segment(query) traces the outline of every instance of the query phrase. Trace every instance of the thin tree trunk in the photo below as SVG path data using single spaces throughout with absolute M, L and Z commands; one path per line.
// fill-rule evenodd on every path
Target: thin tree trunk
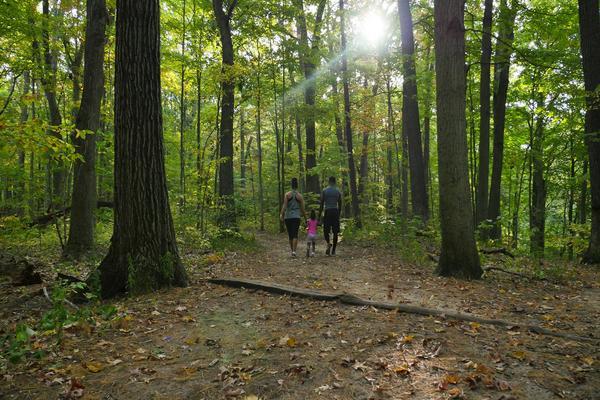
M 432 179 L 431 175 L 430 160 L 430 136 L 432 92 L 434 67 L 434 63 L 431 59 L 431 50 L 430 46 L 427 50 L 426 58 L 427 62 L 427 70 L 425 95 L 424 104 L 425 112 L 423 125 L 424 139 L 423 155 L 425 172 L 426 186 L 427 193 L 429 194 L 430 199 L 427 200 L 431 202 L 429 209 L 432 218 L 433 216 L 433 198 L 431 184 Z
M 583 165 L 581 182 L 580 191 L 580 195 L 578 203 L 578 223 L 582 225 L 586 223 L 587 219 L 587 203 L 588 187 L 587 183 L 588 167 L 588 160 L 584 159 Z
M 86 7 L 86 17 L 87 23 L 84 56 L 85 60 L 84 71 L 84 90 L 76 121 L 76 128 L 78 132 L 75 136 L 74 143 L 77 153 L 84 159 L 75 161 L 71 213 L 71 220 L 68 239 L 65 250 L 65 254 L 77 258 L 86 252 L 92 249 L 94 242 L 95 218 L 94 214 L 97 201 L 96 172 L 96 133 L 100 125 L 100 116 L 101 104 L 104 93 L 104 57 L 105 33 L 108 17 L 105 0 L 88 0 Z M 89 131 L 83 138 L 79 133 L 83 131 Z
M 234 50 L 232 40 L 230 23 L 237 1 L 232 0 L 225 12 L 223 8 L 223 0 L 212 0 L 213 8 L 220 35 L 222 48 L 222 94 L 219 149 L 219 171 L 218 192 L 222 208 L 219 214 L 219 226 L 226 228 L 236 227 L 236 217 L 234 191 L 233 144 L 234 102 L 235 81 L 233 77 L 234 57 Z
M 51 51 L 49 28 L 50 11 L 49 0 L 42 0 L 42 7 L 43 18 L 42 23 L 43 68 L 40 78 L 48 105 L 48 109 L 50 118 L 48 133 L 56 138 L 62 139 L 60 128 L 62 124 L 62 118 L 56 94 L 57 81 L 56 83 L 57 65 L 56 61 Z M 51 184 L 49 187 L 49 206 L 55 206 L 61 204 L 64 193 L 66 170 L 63 162 L 57 161 L 49 164 L 49 172 L 51 175 Z M 38 55 L 39 43 L 34 39 L 34 53 Z
M 25 204 L 26 193 L 25 182 L 26 182 L 25 167 L 26 155 L 24 149 L 19 149 L 18 154 L 19 176 L 19 191 L 18 196 L 19 204 L 18 206 L 20 215 L 23 215 L 26 207 Z M 22 98 L 20 104 L 21 111 L 20 116 L 20 124 L 23 125 L 29 120 L 29 112 L 27 104 L 24 102 L 29 93 L 31 86 L 30 72 L 27 69 L 23 74 L 23 87 Z
M 201 214 L 201 209 L 204 205 L 201 201 L 201 195 L 203 188 L 203 159 L 204 153 L 201 154 L 201 130 L 202 94 L 201 88 L 202 78 L 202 73 L 201 68 L 197 67 L 196 71 L 197 95 L 197 109 L 196 132 L 196 168 L 198 176 L 197 179 L 198 191 L 196 209 L 197 216 Z M 201 219 L 198 219 L 197 226 L 201 228 Z
M 489 161 L 490 155 L 489 147 L 490 137 L 490 80 L 492 45 L 491 34 L 492 24 L 493 0 L 484 0 L 483 34 L 482 32 L 480 67 L 481 68 L 480 81 L 480 98 L 479 143 L 479 164 L 476 197 L 476 227 L 486 220 L 488 212 Z M 481 233 L 482 237 L 487 237 L 487 233 L 484 229 Z
M 598 89 L 600 85 L 600 13 L 598 0 L 579 0 L 579 12 L 581 47 L 586 98 L 585 136 L 588 152 L 590 177 L 592 218 L 591 225 L 591 230 L 588 248 L 583 257 L 583 262 L 600 264 L 600 93 Z
M 362 227 L 358 194 L 356 180 L 356 167 L 354 162 L 352 129 L 351 120 L 351 110 L 349 86 L 349 77 L 347 65 L 346 44 L 344 0 L 339 0 L 341 40 L 341 68 L 343 84 L 344 102 L 344 110 L 345 124 L 344 128 L 347 148 L 349 172 L 350 190 L 351 194 L 352 212 L 355 223 L 358 228 Z
M 327 0 L 320 0 L 318 4 L 315 19 L 312 41 L 309 46 L 307 22 L 304 7 L 303 0 L 293 0 L 294 5 L 298 11 L 297 23 L 299 34 L 299 44 L 300 66 L 304 74 L 305 81 L 304 86 L 304 97 L 306 108 L 305 124 L 306 134 L 306 191 L 316 194 L 320 192 L 318 175 L 313 170 L 316 166 L 316 135 L 315 112 L 316 88 L 316 79 L 314 74 L 318 66 L 318 53 L 320 42 L 320 34 L 323 14 Z
M 276 140 L 276 166 L 277 178 L 278 200 L 278 210 L 281 210 L 283 203 L 284 188 L 283 184 L 283 179 L 281 175 L 281 158 L 283 157 L 283 153 L 281 150 L 281 137 L 279 129 L 279 118 L 277 100 L 278 96 L 277 96 L 276 73 L 274 69 L 272 78 L 273 80 L 273 96 L 274 100 L 273 104 L 274 112 L 274 128 Z M 279 232 L 283 233 L 285 228 L 283 222 L 280 218 L 279 223 Z
M 171 285 L 186 286 L 187 275 L 179 256 L 169 204 L 164 163 L 160 74 L 160 6 L 158 0 L 139 0 L 135 1 L 117 0 L 115 79 L 115 163 L 114 224 L 113 235 L 108 253 L 99 266 L 102 297 L 109 298 L 125 291 L 132 293 L 144 292 Z
M 300 191 L 304 192 L 306 187 L 305 172 L 304 163 L 302 142 L 301 133 L 301 122 L 298 111 L 298 105 L 295 101 L 294 106 L 297 112 L 294 112 L 295 132 L 295 136 L 297 145 L 298 155 L 298 167 L 299 181 Z M 296 85 L 292 71 L 290 71 L 290 81 L 292 88 Z
M 493 153 L 493 160 L 488 211 L 488 218 L 492 223 L 490 234 L 491 239 L 500 240 L 502 233 L 500 217 L 501 193 L 501 184 L 504 150 L 504 141 L 506 114 L 506 104 L 509 79 L 510 60 L 512 53 L 512 44 L 514 37 L 514 25 L 516 14 L 516 2 L 513 1 L 510 8 L 506 5 L 506 0 L 502 0 L 500 4 L 500 11 L 499 20 L 500 28 L 499 37 L 496 43 L 494 78 L 493 109 L 494 126 Z
M 389 134 L 389 143 L 387 152 L 389 177 L 388 194 L 388 200 L 393 208 L 393 201 L 394 189 L 400 190 L 401 184 L 400 180 L 401 178 L 401 169 L 398 140 L 397 139 L 392 100 L 390 77 L 389 73 L 386 79 L 387 114 Z M 395 162 L 396 172 L 396 179 L 394 180 L 393 166 L 391 165 Z M 395 148 L 396 155 L 394 159 L 392 152 L 392 141 Z M 388 212 L 393 214 L 393 209 L 389 207 Z M 400 207 L 401 212 L 404 211 Z
M 566 208 L 566 228 L 562 236 L 566 236 L 567 231 L 569 236 L 564 238 L 568 239 L 567 247 L 568 259 L 573 260 L 573 243 L 571 238 L 573 238 L 575 234 L 572 229 L 572 225 L 574 221 L 574 210 L 575 188 L 576 173 L 575 172 L 576 162 L 573 143 L 573 138 L 570 138 L 569 145 L 570 157 L 569 186 L 567 191 Z
M 531 201 L 530 224 L 530 252 L 535 257 L 543 257 L 545 244 L 546 195 L 547 197 L 546 184 L 544 176 L 544 116 L 538 116 L 535 128 L 533 133 L 532 154 L 532 180 Z M 543 98 L 537 99 L 537 108 L 544 108 L 544 103 Z
M 436 65 L 438 154 L 441 234 L 442 238 L 441 253 L 438 266 L 438 274 L 445 276 L 454 276 L 466 278 L 479 278 L 483 272 L 480 266 L 479 257 L 474 236 L 474 222 L 469 191 L 465 109 L 466 105 L 465 45 L 464 26 L 464 0 L 434 0 Z
M 426 223 L 429 217 L 428 197 L 427 193 L 420 126 L 416 73 L 414 54 L 414 42 L 412 17 L 410 9 L 409 0 L 398 0 L 398 7 L 400 22 L 402 44 L 401 48 L 403 59 L 403 73 L 404 77 L 403 84 L 402 129 L 408 140 L 412 210 L 414 215 L 420 218 Z
M 260 230 L 264 232 L 264 190 L 263 186 L 262 163 L 262 144 L 261 131 L 262 127 L 261 114 L 261 92 L 260 69 L 260 55 L 259 58 L 259 64 L 257 76 L 257 104 L 256 127 L 257 149 L 258 179 L 258 198 L 259 208 Z
M 187 29 L 186 20 L 186 0 L 183 0 L 182 5 L 182 26 L 181 49 L 181 65 L 180 88 L 180 113 L 179 117 L 180 121 L 180 147 L 179 151 L 180 165 L 180 175 L 179 179 L 180 199 L 179 204 L 182 209 L 185 207 L 186 199 L 186 187 L 185 166 L 186 162 L 185 157 L 185 132 L 184 134 L 186 113 L 185 106 L 185 74 L 186 70 L 185 55 L 186 27 Z

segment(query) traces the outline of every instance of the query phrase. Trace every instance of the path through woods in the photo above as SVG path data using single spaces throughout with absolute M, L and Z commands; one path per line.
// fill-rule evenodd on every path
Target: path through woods
M 186 252 L 181 256 L 190 270 L 191 286 L 124 300 L 117 303 L 121 318 L 107 322 L 99 320 L 95 326 L 75 326 L 65 331 L 61 350 L 46 359 L 13 368 L 0 380 L 0 392 L 7 398 L 55 398 L 62 393 L 78 394 L 70 378 L 82 384 L 85 399 L 317 399 L 442 399 L 455 398 L 478 399 L 591 399 L 600 392 L 599 344 L 537 335 L 519 330 L 387 311 L 271 294 L 261 291 L 230 288 L 206 283 L 208 277 L 256 279 L 319 291 L 345 291 L 367 299 L 437 308 L 531 324 L 584 336 L 600 337 L 598 326 L 600 313 L 598 275 L 585 268 L 570 286 L 527 280 L 493 272 L 480 281 L 471 282 L 435 277 L 432 265 L 416 265 L 400 262 L 391 250 L 340 243 L 337 257 L 326 257 L 321 243 L 316 257 L 292 259 L 287 253 L 286 237 L 258 233 L 259 251 L 248 253 L 228 253 L 223 257 Z M 45 301 L 2 284 L 2 319 L 12 324 L 28 310 L 47 307 Z M 215 262 L 207 268 L 199 268 L 201 260 Z

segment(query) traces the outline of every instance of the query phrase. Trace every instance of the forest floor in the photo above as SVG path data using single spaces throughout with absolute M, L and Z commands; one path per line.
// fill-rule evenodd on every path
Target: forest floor
M 392 249 L 341 242 L 336 257 L 325 257 L 323 243 L 318 246 L 316 258 L 289 257 L 286 236 L 257 233 L 258 249 L 250 252 L 226 252 L 224 256 L 189 253 L 182 255 L 191 275 L 191 286 L 115 301 L 120 318 L 66 327 L 59 346 L 51 346 L 41 333 L 32 347 L 52 349 L 46 357 L 0 368 L 0 399 L 23 399 L 82 398 L 87 399 L 438 399 L 600 399 L 600 342 L 572 340 L 534 334 L 512 327 L 502 327 L 353 306 L 271 294 L 262 291 L 231 288 L 207 283 L 206 277 L 254 279 L 330 292 L 347 292 L 368 299 L 446 309 L 525 324 L 537 324 L 550 329 L 600 339 L 600 270 L 578 267 L 574 279 L 562 284 L 522 278 L 494 271 L 475 282 L 436 277 L 432 265 L 416 265 L 400 260 Z M 16 288 L 4 283 L 0 287 L 0 332 L 8 332 L 18 321 L 41 315 L 50 303 L 38 294 L 40 285 Z

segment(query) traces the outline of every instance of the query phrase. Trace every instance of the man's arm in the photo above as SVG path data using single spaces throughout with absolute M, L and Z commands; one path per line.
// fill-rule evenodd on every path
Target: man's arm
M 317 219 L 320 220 L 321 218 L 322 213 L 324 205 L 324 194 L 322 191 L 321 195 L 320 200 L 319 212 L 318 213 Z

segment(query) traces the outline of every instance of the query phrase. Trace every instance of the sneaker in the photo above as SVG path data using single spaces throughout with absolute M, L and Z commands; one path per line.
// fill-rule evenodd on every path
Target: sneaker
M 296 258 L 296 252 L 292 252 L 292 258 Z
M 332 246 L 333 245 L 329 244 L 328 243 L 326 251 L 326 255 L 330 255 L 332 247 Z
M 315 257 L 315 252 L 313 252 L 315 251 L 311 252 L 311 257 Z

